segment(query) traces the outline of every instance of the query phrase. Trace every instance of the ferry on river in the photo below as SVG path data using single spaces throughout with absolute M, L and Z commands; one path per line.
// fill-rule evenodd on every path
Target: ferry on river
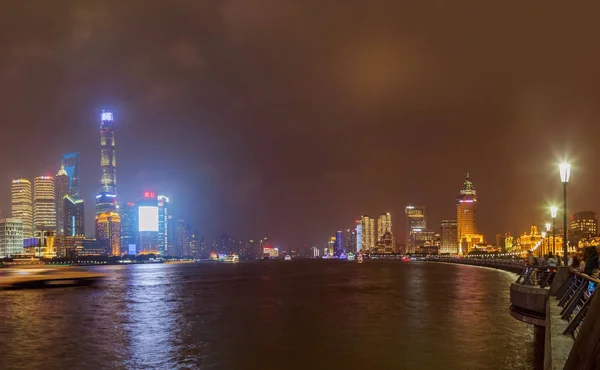
M 72 287 L 79 286 L 88 286 L 94 284 L 106 276 L 103 274 L 65 267 L 66 268 L 12 268 L 0 269 L 0 290 L 24 289 L 39 288 Z
M 362 254 L 358 254 L 357 258 L 356 256 L 356 261 L 359 263 L 363 263 L 363 256 Z
M 224 262 L 229 263 L 235 263 L 239 262 L 239 256 L 235 254 L 230 254 L 232 255 L 227 255 L 224 261 Z
M 290 255 L 286 255 L 284 258 L 285 261 L 291 261 L 292 259 Z

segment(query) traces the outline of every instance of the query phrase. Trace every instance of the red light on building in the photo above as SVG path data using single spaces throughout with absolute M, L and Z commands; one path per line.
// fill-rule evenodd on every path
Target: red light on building
M 154 192 L 146 191 L 145 193 L 144 191 L 143 197 L 146 199 L 155 199 L 156 197 L 156 193 Z

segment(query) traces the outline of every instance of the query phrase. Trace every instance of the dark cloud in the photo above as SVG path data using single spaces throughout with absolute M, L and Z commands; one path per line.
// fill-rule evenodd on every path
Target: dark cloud
M 0 208 L 7 214 L 10 177 L 55 172 L 61 152 L 81 151 L 83 184 L 90 213 L 99 175 L 98 110 L 110 107 L 117 117 L 118 179 L 122 198 L 134 199 L 143 188 L 155 188 L 173 197 L 177 213 L 209 236 L 225 232 L 242 237 L 266 235 L 285 244 L 323 242 L 334 230 L 348 227 L 360 213 L 393 212 L 396 233 L 402 234 L 402 209 L 407 203 L 426 204 L 433 228 L 442 219 L 455 217 L 454 201 L 466 171 L 470 171 L 480 196 L 479 226 L 490 240 L 496 232 L 527 230 L 529 224 L 545 222 L 544 205 L 561 197 L 554 162 L 567 155 L 574 160 L 571 209 L 600 209 L 600 198 L 595 194 L 599 108 L 600 53 L 595 46 L 600 29 L 594 17 L 600 6 L 592 1 L 567 6 L 564 2 L 473 1 L 298 1 L 286 0 L 74 1 L 58 0 L 6 4 L 0 17 L 0 75 L 4 134 L 0 138 L 1 169 Z

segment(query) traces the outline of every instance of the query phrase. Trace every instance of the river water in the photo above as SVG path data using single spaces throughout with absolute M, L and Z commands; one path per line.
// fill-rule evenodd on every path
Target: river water
M 343 369 L 534 369 L 534 360 L 541 355 L 534 347 L 533 328 L 509 316 L 509 286 L 516 276 L 505 272 L 470 266 L 417 262 L 383 261 L 350 262 L 321 260 L 252 262 L 234 264 L 216 263 L 135 265 L 94 267 L 109 275 L 107 279 L 95 287 L 0 292 L 0 369 L 235 369 L 248 370 Z

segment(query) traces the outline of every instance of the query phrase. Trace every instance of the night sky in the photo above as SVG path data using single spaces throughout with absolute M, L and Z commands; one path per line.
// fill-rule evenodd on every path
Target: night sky
M 231 0 L 227 1 L 181 0 L 90 0 L 80 1 L 44 0 L 6 3 L 0 14 L 0 106 L 2 110 L 0 145 L 0 208 L 4 216 L 10 216 L 10 178 L 56 173 L 62 153 L 80 151 L 82 192 L 86 202 L 86 233 L 93 233 L 94 195 L 100 183 L 99 114 L 102 108 L 114 111 L 117 128 L 117 183 L 121 200 L 135 200 L 143 190 L 152 189 L 172 197 L 174 212 L 210 239 L 223 233 L 239 238 L 269 237 L 283 247 L 322 243 L 338 229 L 350 227 L 359 215 L 392 212 L 394 231 L 403 238 L 403 208 L 408 203 L 426 205 L 430 227 L 438 229 L 440 220 L 456 218 L 455 200 L 468 170 L 478 192 L 478 226 L 492 244 L 496 232 L 518 233 L 549 219 L 544 209 L 554 198 L 560 206 L 562 193 L 556 164 L 565 156 L 575 164 L 569 189 L 571 211 L 600 210 L 598 163 L 600 124 L 600 63 L 598 2 L 576 5 L 559 1 L 419 1 Z

